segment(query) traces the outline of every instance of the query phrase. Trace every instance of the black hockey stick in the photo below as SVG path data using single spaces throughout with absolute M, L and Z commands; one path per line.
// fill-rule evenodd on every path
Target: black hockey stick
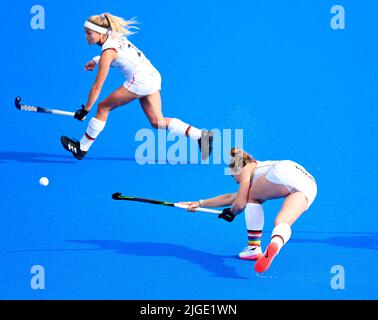
M 115 200 L 122 200 L 131 201 L 142 202 L 152 204 L 167 206 L 180 208 L 184 209 L 188 209 L 188 205 L 183 204 L 164 201 L 151 199 L 135 197 L 131 196 L 127 196 L 121 195 L 123 194 L 119 192 L 112 194 L 112 199 Z M 212 213 L 219 214 L 223 212 L 219 210 L 210 209 L 206 208 L 200 208 L 200 207 L 195 209 L 195 211 L 207 212 Z
M 20 98 L 19 96 L 15 98 L 15 104 L 16 108 L 22 111 L 36 112 L 39 113 L 47 113 L 60 115 L 64 115 L 74 117 L 75 113 L 73 112 L 64 111 L 55 109 L 49 109 L 36 106 L 21 104 L 21 96 Z

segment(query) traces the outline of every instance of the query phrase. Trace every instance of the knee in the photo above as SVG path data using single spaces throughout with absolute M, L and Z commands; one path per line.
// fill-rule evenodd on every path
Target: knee
M 108 114 L 110 110 L 110 106 L 104 101 L 102 101 L 98 104 L 97 113 L 100 114 Z
M 263 204 L 265 200 L 254 198 L 249 198 L 248 201 L 248 203 Z

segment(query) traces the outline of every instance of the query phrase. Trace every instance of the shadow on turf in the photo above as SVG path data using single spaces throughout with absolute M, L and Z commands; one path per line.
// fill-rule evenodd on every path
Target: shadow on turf
M 363 249 L 378 250 L 378 233 L 358 232 L 347 232 L 343 233 L 335 232 L 335 234 L 341 234 L 338 236 L 332 236 L 320 239 L 312 238 L 299 238 L 294 236 L 289 242 L 296 243 L 311 243 L 328 244 L 342 247 Z M 317 232 L 323 234 L 334 234 L 331 232 Z M 315 232 L 306 232 L 311 235 L 318 234 Z M 306 233 L 304 232 L 296 232 L 299 233 Z
M 1 160 L 10 161 L 16 161 L 26 163 L 74 163 L 79 161 L 75 159 L 74 160 L 73 156 L 66 154 L 61 154 L 63 155 L 36 152 L 32 152 L 4 151 L 0 152 L 0 163 L 6 163 Z M 85 160 L 115 161 L 128 161 L 135 162 L 135 158 L 125 157 L 86 157 Z M 62 153 L 66 151 L 63 150 Z
M 229 258 L 193 249 L 183 246 L 174 244 L 166 243 L 138 242 L 126 242 L 111 240 L 67 240 L 70 242 L 82 244 L 96 245 L 103 250 L 111 250 L 121 254 L 137 256 L 154 257 L 173 257 L 184 260 L 199 266 L 203 269 L 212 273 L 216 277 L 235 279 L 247 280 L 249 279 L 238 275 L 233 267 L 225 265 L 225 259 Z
M 8 151 L 0 151 L 0 164 L 9 161 L 14 161 L 26 163 L 62 163 L 66 164 L 80 162 L 77 160 L 71 155 L 70 155 L 63 150 L 61 154 L 53 154 L 37 152 L 30 152 Z M 136 159 L 133 157 L 100 157 L 86 156 L 84 161 L 121 161 L 136 162 Z M 153 159 L 148 162 L 157 163 L 165 163 L 163 160 L 159 161 L 158 159 Z M 145 161 L 145 159 L 142 160 Z
M 32 152 L 0 151 L 0 160 L 5 160 L 0 162 L 1 163 L 5 163 L 5 161 L 14 161 L 26 163 L 71 163 L 73 162 L 72 158 L 67 156 L 50 154 L 46 153 Z

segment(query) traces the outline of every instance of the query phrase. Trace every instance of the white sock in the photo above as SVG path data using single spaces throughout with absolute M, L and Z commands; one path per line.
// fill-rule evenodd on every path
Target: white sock
M 187 136 L 193 140 L 197 140 L 201 138 L 201 130 L 190 125 L 178 119 L 174 118 L 172 118 L 169 123 L 168 128 L 169 132 L 175 135 L 183 136 Z
M 280 223 L 273 229 L 272 233 L 271 242 L 273 243 L 277 243 L 280 251 L 283 245 L 287 243 L 291 236 L 291 228 L 289 224 L 285 223 Z
M 261 240 L 262 230 L 264 226 L 264 214 L 263 205 L 256 203 L 248 203 L 245 208 L 245 218 L 248 235 L 248 246 L 250 247 L 261 246 Z
M 80 141 L 80 149 L 83 151 L 88 151 L 94 141 L 105 127 L 106 122 L 97 119 L 97 118 L 93 117 L 89 122 L 86 132 Z
M 195 127 L 191 126 L 190 126 L 188 134 L 189 138 L 193 140 L 199 140 L 201 137 L 202 130 L 199 129 Z

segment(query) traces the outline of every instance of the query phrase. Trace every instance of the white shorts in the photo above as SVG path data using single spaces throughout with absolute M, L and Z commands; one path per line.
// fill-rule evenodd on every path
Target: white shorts
M 147 70 L 143 70 L 139 71 L 133 75 L 127 80 L 124 82 L 123 86 L 128 90 L 140 96 L 146 96 L 155 92 L 161 90 L 161 83 L 162 81 L 160 73 L 154 68 Z
M 287 188 L 290 193 L 293 193 L 297 191 L 303 192 L 307 199 L 307 209 L 311 206 L 317 194 L 317 185 L 315 180 L 312 175 L 307 172 L 302 166 L 292 161 L 288 160 L 280 161 L 269 170 L 265 176 L 267 180 L 271 182 L 271 183 L 283 185 Z

